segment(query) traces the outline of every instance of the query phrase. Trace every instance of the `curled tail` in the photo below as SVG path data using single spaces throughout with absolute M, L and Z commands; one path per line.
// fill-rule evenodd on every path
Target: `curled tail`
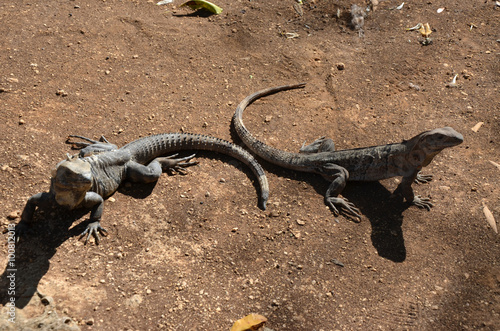
M 282 167 L 289 168 L 294 164 L 297 157 L 297 153 L 291 153 L 280 150 L 267 145 L 256 138 L 250 133 L 243 123 L 242 116 L 244 109 L 254 101 L 262 97 L 277 93 L 277 92 L 305 87 L 305 83 L 300 83 L 298 84 L 281 86 L 264 89 L 254 93 L 247 97 L 238 105 L 233 118 L 233 123 L 237 133 L 247 147 L 259 156 L 269 162 Z
M 146 164 L 158 157 L 173 152 L 189 150 L 199 150 L 212 151 L 227 155 L 237 159 L 249 167 L 258 179 L 260 191 L 259 207 L 265 210 L 267 201 L 269 196 L 269 188 L 267 178 L 263 169 L 254 157 L 248 152 L 242 148 L 227 141 L 214 137 L 200 134 L 182 133 L 164 133 L 141 138 L 126 145 L 121 148 L 130 152 L 134 161 L 142 164 Z

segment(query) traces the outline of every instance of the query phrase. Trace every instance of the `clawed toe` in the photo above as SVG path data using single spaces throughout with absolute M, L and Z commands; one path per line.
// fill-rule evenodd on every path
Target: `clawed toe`
M 178 158 L 174 158 L 179 154 L 175 154 L 165 157 L 157 158 L 161 165 L 163 170 L 167 172 L 171 175 L 177 173 L 181 173 L 179 174 L 184 175 L 187 173 L 185 168 L 191 166 L 199 164 L 200 163 L 196 161 L 188 162 L 195 157 L 195 154 L 186 157 Z
M 414 181 L 415 183 L 420 184 L 428 183 L 428 182 L 432 181 L 433 177 L 433 175 L 431 174 L 422 174 L 419 172 L 416 177 Z
M 107 236 L 107 230 L 103 228 L 100 226 L 100 222 L 96 222 L 90 223 L 87 227 L 84 232 L 81 233 L 80 238 L 80 239 L 87 235 L 84 244 L 88 244 L 87 243 L 91 235 L 94 236 L 96 244 L 100 244 L 100 240 L 99 233 L 104 236 Z
M 424 198 L 420 196 L 415 196 L 413 201 L 412 204 L 420 208 L 430 210 L 433 205 L 430 201 L 430 199 L 428 198 Z
M 337 216 L 341 213 L 339 211 L 335 205 L 336 205 L 348 216 L 356 218 L 361 219 L 361 211 L 351 202 L 344 198 L 334 197 L 329 197 L 325 199 L 327 204 L 330 208 L 336 217 Z

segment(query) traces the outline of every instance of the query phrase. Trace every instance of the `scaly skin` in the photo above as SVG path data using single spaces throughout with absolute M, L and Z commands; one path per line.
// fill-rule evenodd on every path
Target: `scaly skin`
M 320 174 L 331 183 L 325 195 L 325 202 L 332 210 L 335 215 L 339 215 L 339 209 L 343 210 L 348 216 L 360 218 L 362 213 L 350 202 L 339 196 L 348 181 L 374 181 L 399 176 L 404 177 L 395 192 L 401 193 L 407 201 L 419 207 L 429 209 L 433 206 L 429 199 L 414 195 L 411 185 L 414 182 L 427 182 L 432 179 L 432 175 L 423 175 L 419 173 L 421 169 L 429 164 L 435 156 L 445 148 L 456 146 L 463 142 L 463 136 L 450 127 L 446 127 L 423 132 L 409 140 L 399 143 L 361 148 L 335 151 L 333 140 L 323 137 L 300 149 L 298 153 L 287 152 L 269 146 L 255 138 L 245 127 L 242 120 L 242 115 L 245 108 L 254 101 L 262 97 L 285 90 L 303 88 L 305 83 L 270 88 L 259 91 L 247 97 L 239 104 L 233 117 L 234 128 L 247 147 L 260 157 L 273 164 L 289 169 Z
M 30 197 L 23 211 L 20 222 L 16 227 L 16 242 L 32 223 L 34 213 L 37 207 L 49 205 L 55 203 L 68 209 L 86 208 L 91 210 L 90 223 L 81 236 L 87 235 L 86 242 L 92 234 L 98 244 L 99 240 L 99 233 L 103 234 L 107 231 L 100 224 L 104 204 L 104 200 L 113 194 L 125 180 L 142 183 L 149 183 L 157 181 L 163 171 L 177 171 L 182 172 L 185 167 L 193 165 L 198 162 L 189 162 L 195 155 L 182 158 L 174 158 L 177 154 L 165 157 L 163 155 L 174 152 L 189 150 L 202 150 L 218 152 L 236 158 L 251 168 L 258 180 L 260 188 L 259 206 L 265 210 L 269 192 L 268 183 L 264 171 L 252 155 L 240 147 L 221 139 L 204 135 L 185 133 L 165 133 L 138 139 L 120 148 L 110 143 L 103 137 L 98 141 L 79 136 L 69 136 L 67 143 L 72 144 L 74 148 L 80 149 L 79 156 L 69 156 L 58 164 L 53 172 L 49 192 L 38 193 Z M 74 142 L 69 138 L 78 138 L 87 142 Z

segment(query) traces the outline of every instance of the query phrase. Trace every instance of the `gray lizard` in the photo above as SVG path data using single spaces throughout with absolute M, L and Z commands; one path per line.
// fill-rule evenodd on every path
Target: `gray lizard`
M 234 157 L 250 167 L 257 178 L 260 188 L 259 206 L 265 210 L 269 193 L 268 183 L 263 169 L 251 154 L 242 148 L 222 139 L 204 135 L 185 133 L 166 133 L 140 138 L 120 148 L 110 143 L 103 137 L 98 141 L 79 136 L 70 136 L 66 142 L 81 150 L 78 155 L 69 156 L 58 164 L 52 173 L 50 191 L 39 193 L 29 198 L 21 216 L 21 220 L 16 227 L 16 242 L 31 225 L 36 208 L 56 203 L 68 209 L 86 208 L 91 210 L 90 223 L 82 235 L 87 234 L 86 243 L 92 234 L 99 244 L 99 233 L 105 234 L 106 230 L 100 226 L 104 200 L 113 194 L 125 180 L 142 183 L 149 183 L 157 181 L 163 171 L 175 170 L 179 171 L 197 162 L 189 162 L 194 156 L 175 158 L 177 154 L 165 157 L 161 157 L 168 153 L 187 150 L 200 150 L 213 151 Z M 87 142 L 74 142 L 69 138 L 78 138 Z
M 402 195 L 408 202 L 419 207 L 429 209 L 433 206 L 429 199 L 415 195 L 411 186 L 413 182 L 426 182 L 432 180 L 432 175 L 423 175 L 419 173 L 421 169 L 429 164 L 436 155 L 444 149 L 458 145 L 463 142 L 463 136 L 450 127 L 445 127 L 423 132 L 412 138 L 403 142 L 377 146 L 336 151 L 332 140 L 324 137 L 318 139 L 309 145 L 303 146 L 298 153 L 286 152 L 269 146 L 255 138 L 245 127 L 242 120 L 243 111 L 251 103 L 259 98 L 285 90 L 303 88 L 305 84 L 301 84 L 273 87 L 259 91 L 245 98 L 238 106 L 233 117 L 234 126 L 237 133 L 247 147 L 260 157 L 273 164 L 289 169 L 320 174 L 331 183 L 325 195 L 325 204 L 329 206 L 335 215 L 339 214 L 338 208 L 342 210 L 349 216 L 360 218 L 361 212 L 355 205 L 339 195 L 345 187 L 348 180 L 353 181 L 375 181 L 402 175 L 402 180 L 395 192 Z

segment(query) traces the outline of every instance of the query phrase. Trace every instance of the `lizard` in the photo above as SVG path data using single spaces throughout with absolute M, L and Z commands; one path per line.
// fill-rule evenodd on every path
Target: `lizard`
M 117 191 L 120 185 L 126 180 L 139 183 L 151 183 L 158 180 L 163 171 L 177 171 L 182 172 L 184 168 L 199 163 L 190 161 L 195 155 L 179 158 L 174 158 L 178 155 L 164 156 L 169 153 L 187 150 L 201 150 L 212 151 L 231 156 L 241 161 L 249 167 L 257 178 L 260 189 L 259 207 L 265 210 L 269 194 L 268 182 L 264 170 L 253 156 L 243 148 L 221 139 L 206 135 L 187 133 L 164 133 L 155 135 L 143 137 L 131 142 L 120 148 L 110 143 L 103 137 L 98 141 L 80 136 L 70 135 L 66 142 L 81 151 L 76 155 L 67 155 L 66 159 L 58 163 L 52 172 L 50 188 L 48 192 L 37 193 L 29 198 L 23 210 L 20 221 L 16 226 L 15 234 L 17 242 L 33 223 L 34 213 L 38 207 L 56 204 L 70 210 L 80 208 L 90 209 L 90 222 L 81 236 L 87 235 L 85 243 L 89 240 L 90 236 L 94 236 L 97 245 L 100 241 L 99 234 L 104 235 L 108 232 L 100 225 L 105 200 Z M 71 141 L 73 137 L 84 141 Z
M 376 181 L 401 176 L 402 180 L 394 192 L 403 196 L 406 201 L 413 205 L 429 210 L 433 205 L 429 198 L 422 197 L 413 193 L 412 182 L 419 182 L 424 183 L 432 180 L 432 175 L 424 175 L 420 173 L 421 169 L 430 164 L 434 157 L 444 149 L 459 145 L 463 142 L 463 136 L 451 127 L 444 127 L 423 132 L 408 140 L 404 140 L 400 143 L 395 143 L 384 145 L 342 150 L 335 150 L 335 145 L 331 139 L 322 137 L 307 145 L 303 144 L 298 153 L 288 152 L 274 148 L 260 141 L 251 134 L 245 126 L 242 119 L 242 114 L 246 107 L 259 98 L 283 91 L 292 89 L 305 88 L 305 82 L 300 84 L 279 86 L 261 90 L 248 96 L 238 104 L 232 120 L 235 130 L 246 146 L 257 155 L 266 161 L 284 168 L 299 171 L 319 174 L 331 183 L 324 196 L 325 203 L 337 217 L 340 213 L 339 209 L 349 217 L 361 219 L 361 212 L 353 203 L 340 196 L 348 181 Z

